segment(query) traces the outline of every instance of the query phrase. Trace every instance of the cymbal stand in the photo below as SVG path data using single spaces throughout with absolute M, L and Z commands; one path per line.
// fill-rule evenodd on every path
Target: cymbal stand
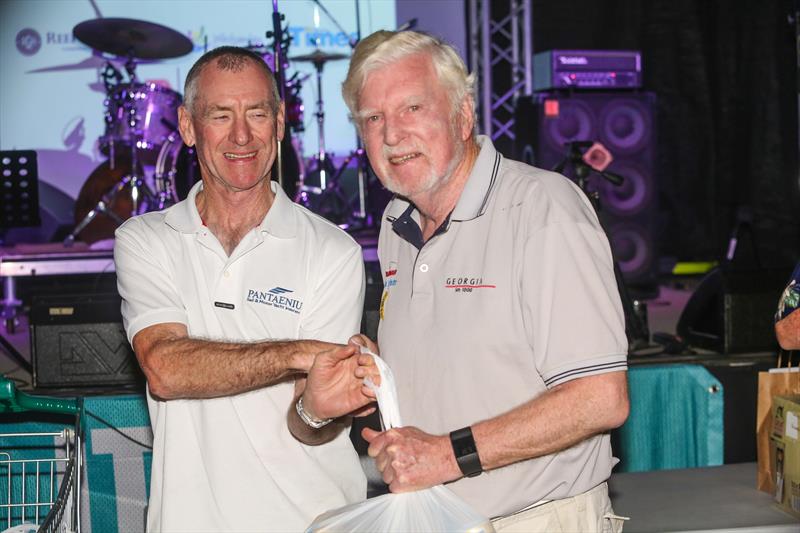
M 318 129 L 318 153 L 317 157 L 319 176 L 319 187 L 323 192 L 327 187 L 327 173 L 325 161 L 327 156 L 325 146 L 324 123 L 324 108 L 322 88 L 322 73 L 324 62 L 313 62 L 316 70 L 317 92 L 317 98 L 315 115 L 317 119 Z
M 325 147 L 324 122 L 325 115 L 322 88 L 322 71 L 326 59 L 322 57 L 313 61 L 316 72 L 317 88 L 316 116 L 318 128 L 318 151 L 313 158 L 313 167 L 302 176 L 295 201 L 337 224 L 343 224 L 347 222 L 346 212 L 348 203 L 341 189 L 338 179 L 345 166 L 337 171 L 327 153 Z M 318 185 L 309 184 L 308 177 L 317 175 L 319 180 Z
M 367 168 L 367 159 L 362 145 L 360 136 L 356 135 L 356 149 L 352 151 L 336 174 L 333 180 L 337 180 L 343 171 L 354 157 L 357 158 L 357 167 L 356 177 L 357 181 L 358 205 L 349 215 L 351 222 L 361 225 L 369 225 L 367 209 L 367 190 L 369 174 Z M 360 10 L 360 4 L 359 0 L 355 0 L 356 32 L 356 36 L 348 36 L 348 43 L 351 49 L 355 48 L 361 39 Z M 344 35 L 348 35 L 348 32 L 330 12 L 320 0 L 312 0 L 325 14 Z
M 316 110 L 315 115 L 318 127 L 318 151 L 313 159 L 315 163 L 313 169 L 306 173 L 306 177 L 311 174 L 317 173 L 319 177 L 319 185 L 315 186 L 307 184 L 304 179 L 299 188 L 296 201 L 302 203 L 308 207 L 310 203 L 309 193 L 322 196 L 329 187 L 328 178 L 331 172 L 331 163 L 328 159 L 325 147 L 324 122 L 325 117 L 323 96 L 322 89 L 322 73 L 324 64 L 324 60 L 313 61 L 316 72 L 317 90 Z
M 367 190 L 369 174 L 368 173 L 368 163 L 365 151 L 362 144 L 361 136 L 357 134 L 356 139 L 357 171 L 358 201 L 358 210 L 352 213 L 355 219 L 367 226 L 371 226 L 371 221 L 368 217 L 367 210 Z M 350 41 L 350 45 L 353 50 L 361 39 L 360 0 L 355 0 L 356 30 L 356 38 Z

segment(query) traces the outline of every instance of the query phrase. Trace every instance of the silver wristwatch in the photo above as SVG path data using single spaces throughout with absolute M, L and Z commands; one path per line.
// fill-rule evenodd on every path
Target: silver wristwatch
M 312 416 L 306 412 L 303 406 L 303 396 L 301 395 L 295 405 L 296 411 L 305 424 L 315 429 L 319 429 L 329 424 L 333 420 L 332 418 L 324 419 L 318 419 Z

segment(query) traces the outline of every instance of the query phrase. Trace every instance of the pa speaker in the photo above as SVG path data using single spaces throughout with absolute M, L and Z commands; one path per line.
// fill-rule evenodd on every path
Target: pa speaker
M 110 294 L 43 296 L 34 297 L 30 317 L 31 349 L 34 387 L 41 388 L 68 387 L 90 387 L 104 389 L 144 385 L 144 378 L 121 324 L 120 297 L 115 293 Z
M 574 141 L 588 141 L 599 142 L 611 153 L 613 160 L 606 170 L 624 178 L 622 185 L 615 185 L 593 172 L 589 186 L 599 194 L 600 218 L 608 234 L 614 254 L 626 283 L 633 285 L 650 285 L 656 283 L 657 269 L 657 252 L 655 242 L 655 229 L 657 205 L 657 181 L 655 175 L 655 98 L 652 93 L 614 92 L 568 93 L 546 92 L 518 99 L 515 118 L 515 158 L 541 168 L 552 169 L 567 157 L 567 143 Z
M 730 270 L 718 267 L 713 269 L 702 279 L 689 299 L 680 317 L 676 328 L 678 335 L 692 346 L 730 354 L 777 350 L 773 319 L 782 292 L 792 270 L 787 269 Z

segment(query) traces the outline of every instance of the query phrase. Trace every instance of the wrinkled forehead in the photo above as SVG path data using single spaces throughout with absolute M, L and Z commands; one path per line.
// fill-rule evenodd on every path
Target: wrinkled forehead
M 217 60 L 205 67 L 200 73 L 197 79 L 196 100 L 204 106 L 216 103 L 221 100 L 232 98 L 242 94 L 249 94 L 253 100 L 266 101 L 271 105 L 275 104 L 271 80 L 263 70 L 249 61 L 238 64 L 232 68 L 228 68 L 225 63 L 221 63 Z

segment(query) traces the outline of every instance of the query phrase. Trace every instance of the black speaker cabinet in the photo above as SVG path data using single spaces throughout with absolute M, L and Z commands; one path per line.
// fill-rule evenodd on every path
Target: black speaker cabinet
M 782 292 L 791 275 L 791 268 L 782 269 L 735 270 L 717 267 L 709 272 L 699 283 L 682 312 L 677 325 L 677 334 L 693 346 L 729 354 L 777 350 L 778 346 L 774 332 L 774 315 Z
M 98 388 L 143 385 L 144 379 L 121 324 L 120 297 L 115 293 L 109 294 L 79 295 L 35 296 L 32 302 L 30 320 L 31 350 L 34 387 L 41 388 L 68 387 L 94 387 Z
M 633 285 L 651 285 L 657 282 L 657 254 L 654 235 L 657 209 L 657 183 L 655 175 L 655 95 L 645 92 L 592 92 L 582 93 L 538 93 L 518 100 L 515 118 L 515 158 L 545 169 L 552 169 L 565 158 L 567 152 L 565 144 L 571 141 L 593 141 L 602 143 L 614 158 L 607 170 L 624 177 L 623 185 L 617 186 L 593 173 L 588 185 L 600 195 L 600 218 L 609 236 L 610 242 L 626 283 Z M 570 166 L 564 172 L 569 174 Z

